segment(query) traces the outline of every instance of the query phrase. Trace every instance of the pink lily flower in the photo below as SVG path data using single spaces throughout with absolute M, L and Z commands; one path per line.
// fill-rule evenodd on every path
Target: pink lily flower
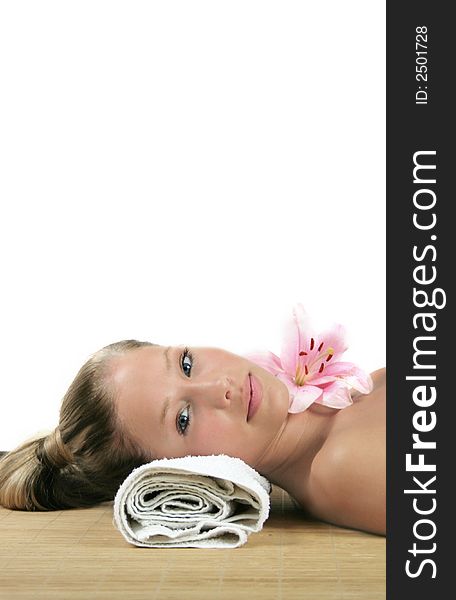
M 313 402 L 337 409 L 341 409 L 353 404 L 349 388 L 351 387 L 365 395 L 373 390 L 372 378 L 353 363 L 340 360 L 347 347 L 345 341 L 345 329 L 340 325 L 336 325 L 322 334 L 315 334 L 309 318 L 302 305 L 298 304 L 293 310 L 293 318 L 287 323 L 280 358 L 271 352 L 250 353 L 246 357 L 274 375 L 286 385 L 290 393 L 289 413 L 297 413 L 305 411 Z

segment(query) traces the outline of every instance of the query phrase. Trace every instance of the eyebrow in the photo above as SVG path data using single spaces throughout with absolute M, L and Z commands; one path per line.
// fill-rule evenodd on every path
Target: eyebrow
M 167 397 L 164 403 L 163 409 L 161 417 L 161 425 L 164 425 L 165 418 L 169 408 L 170 403 L 170 399 L 171 398 Z M 165 349 L 164 354 L 165 361 L 166 363 L 166 368 L 168 372 L 171 368 L 171 361 L 169 355 L 170 346 L 169 346 Z

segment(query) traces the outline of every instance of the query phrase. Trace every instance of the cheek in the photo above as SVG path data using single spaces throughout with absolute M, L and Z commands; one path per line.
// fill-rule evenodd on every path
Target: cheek
M 245 434 L 239 426 L 239 424 L 235 424 L 226 420 L 221 416 L 212 416 L 201 419 L 193 433 L 194 437 L 192 441 L 192 450 L 196 454 L 216 454 L 225 453 L 230 454 L 230 452 L 242 446 Z

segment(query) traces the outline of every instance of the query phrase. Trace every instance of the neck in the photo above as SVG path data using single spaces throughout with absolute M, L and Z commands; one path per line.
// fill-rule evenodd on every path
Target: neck
M 311 405 L 308 409 L 300 413 L 287 415 L 287 419 L 269 449 L 268 455 L 265 459 L 261 471 L 270 482 L 293 494 L 293 491 L 298 484 L 301 490 L 307 480 L 315 457 L 326 441 L 334 421 L 334 417 L 339 411 L 318 405 Z

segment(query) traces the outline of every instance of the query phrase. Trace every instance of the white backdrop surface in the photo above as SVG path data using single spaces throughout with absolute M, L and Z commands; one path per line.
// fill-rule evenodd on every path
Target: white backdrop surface
M 336 321 L 347 326 L 350 347 L 346 357 L 369 371 L 385 366 L 385 2 L 237 1 L 107 2 L 95 1 L 16 2 L 0 5 L 0 161 L 1 343 L 0 450 L 9 450 L 36 432 L 57 426 L 61 399 L 80 366 L 93 351 L 116 340 L 133 338 L 161 343 L 219 346 L 241 354 L 260 347 L 280 353 L 282 323 L 298 301 L 323 325 Z

